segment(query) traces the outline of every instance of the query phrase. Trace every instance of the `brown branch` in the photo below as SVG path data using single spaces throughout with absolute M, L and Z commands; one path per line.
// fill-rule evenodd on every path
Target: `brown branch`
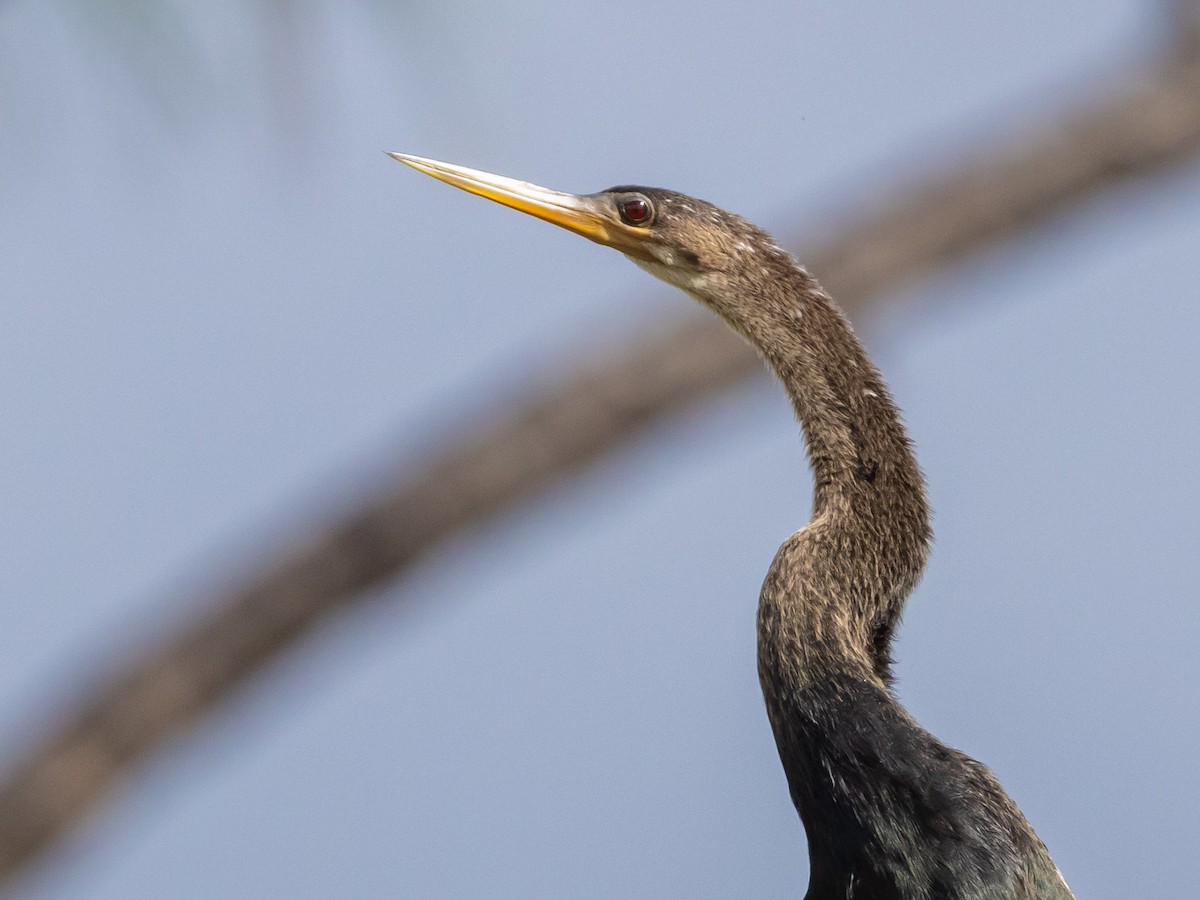
M 458 529 L 500 513 L 512 504 L 617 446 L 648 423 L 762 371 L 758 361 L 715 320 L 692 318 L 619 354 L 563 374 L 558 390 L 530 399 L 506 421 L 448 448 L 440 462 L 382 490 L 366 508 L 353 512 L 215 605 L 205 605 L 203 618 L 130 665 L 121 677 L 99 686 L 62 728 L 12 769 L 0 789 L 0 880 L 35 857 L 100 801 L 136 763 L 171 735 L 193 722 L 252 673 L 327 616 L 355 601 L 366 590 L 392 579 L 419 556 Z M 1030 138 L 915 189 L 890 207 L 837 235 L 804 257 L 840 300 L 859 316 L 898 282 L 929 271 L 1057 213 L 1110 184 L 1160 170 L 1200 149 L 1200 60 L 1177 53 L 1116 96 L 1037 128 L 1018 121 L 1005 134 L 1030 134 Z
M 1168 0 L 1165 12 L 1166 26 L 1169 31 L 1166 43 L 1174 46 L 1176 52 L 1186 56 L 1200 52 L 1200 0 Z

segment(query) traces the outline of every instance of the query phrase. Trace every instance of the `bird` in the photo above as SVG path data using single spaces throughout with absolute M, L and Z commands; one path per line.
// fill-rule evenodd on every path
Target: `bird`
M 765 705 L 790 794 L 806 833 L 810 875 L 805 900 L 1069 900 L 1074 897 L 1042 841 L 988 767 L 933 737 L 901 704 L 895 692 L 891 646 L 901 613 L 927 562 L 932 534 L 925 482 L 893 396 L 843 314 L 813 275 L 761 228 L 708 202 L 665 189 L 625 185 L 590 194 L 571 194 L 429 158 L 388 151 L 394 159 L 441 181 L 541 219 L 624 253 L 633 263 L 688 294 L 718 315 L 755 348 L 783 385 L 801 427 L 814 483 L 810 521 L 781 545 L 761 586 L 757 616 L 758 671 Z

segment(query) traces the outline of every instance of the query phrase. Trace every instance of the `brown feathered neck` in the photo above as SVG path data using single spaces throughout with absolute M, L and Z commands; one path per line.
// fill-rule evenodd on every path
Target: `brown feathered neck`
M 814 480 L 812 521 L 783 545 L 764 586 L 760 638 L 771 680 L 801 685 L 830 671 L 854 670 L 890 685 L 890 645 L 905 599 L 921 575 L 928 551 L 930 524 L 923 480 L 890 392 L 846 320 L 814 278 L 770 241 L 747 243 L 741 266 L 701 277 L 684 287 L 722 316 L 758 349 L 782 382 L 802 426 Z M 772 653 L 772 645 L 781 639 L 788 645 Z

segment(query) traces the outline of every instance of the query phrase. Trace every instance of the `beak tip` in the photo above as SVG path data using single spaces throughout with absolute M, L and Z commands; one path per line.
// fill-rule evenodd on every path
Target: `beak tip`
M 384 151 L 386 155 L 403 164 L 418 171 L 442 180 L 447 180 L 437 173 L 447 167 L 447 165 L 427 158 L 393 151 Z

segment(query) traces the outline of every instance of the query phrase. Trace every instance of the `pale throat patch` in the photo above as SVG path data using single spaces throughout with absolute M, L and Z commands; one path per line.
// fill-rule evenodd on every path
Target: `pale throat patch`
M 669 247 L 653 246 L 651 251 L 659 260 L 651 261 L 629 255 L 626 257 L 638 266 L 661 280 L 679 288 L 691 295 L 707 296 L 711 283 L 709 275 L 679 264 L 676 255 Z

